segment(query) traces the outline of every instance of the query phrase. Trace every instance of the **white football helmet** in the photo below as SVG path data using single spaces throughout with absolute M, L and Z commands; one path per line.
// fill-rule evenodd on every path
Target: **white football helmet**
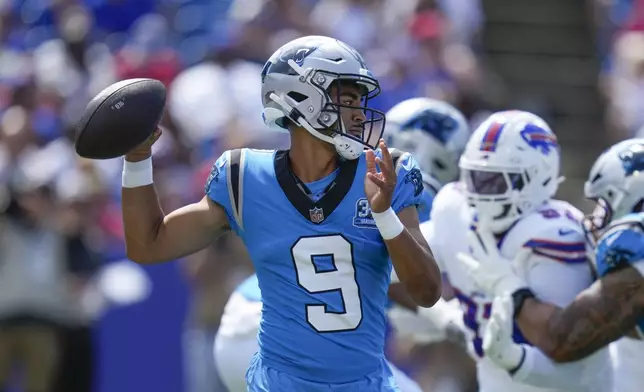
M 469 203 L 474 207 L 479 224 L 495 233 L 505 232 L 515 221 L 527 215 L 554 196 L 563 178 L 559 178 L 560 162 L 560 149 L 555 135 L 545 121 L 532 113 L 521 111 L 504 111 L 493 114 L 474 131 L 460 160 L 461 178 L 466 186 L 466 193 Z
M 593 213 L 583 222 L 590 241 L 595 241 L 611 221 L 633 212 L 640 212 L 644 206 L 644 138 L 627 139 L 614 145 L 601 154 L 593 165 L 584 186 L 585 197 L 598 203 Z
M 411 153 L 418 162 L 425 184 L 431 187 L 439 189 L 444 185 L 458 179 L 459 170 L 458 165 L 459 158 L 464 150 L 470 134 L 469 126 L 463 114 L 450 104 L 438 100 L 427 98 L 413 98 L 398 103 L 386 113 L 387 123 L 385 130 L 385 137 L 389 146 Z
M 262 85 L 263 119 L 268 126 L 276 129 L 287 130 L 288 119 L 298 126 L 302 127 L 317 138 L 334 145 L 339 155 L 346 159 L 357 159 L 366 147 L 376 148 L 384 130 L 385 117 L 383 112 L 368 107 L 368 101 L 380 93 L 380 86 L 368 68 L 362 56 L 353 48 L 338 40 L 322 36 L 307 36 L 292 41 L 283 46 L 272 55 L 265 65 L 262 72 Z M 333 82 L 344 82 L 355 83 L 362 88 L 362 103 L 358 106 L 351 106 L 333 102 L 329 93 Z M 348 133 L 340 115 L 340 107 L 362 110 L 366 118 L 363 124 L 361 137 Z

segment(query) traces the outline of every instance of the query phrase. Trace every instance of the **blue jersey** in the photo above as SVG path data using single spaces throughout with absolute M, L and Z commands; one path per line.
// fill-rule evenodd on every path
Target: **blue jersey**
M 421 203 L 418 208 L 418 214 L 420 223 L 430 220 L 431 208 L 432 208 L 433 200 L 437 194 L 440 189 L 441 185 L 438 181 L 426 173 L 423 177 L 424 189 L 421 200 Z
M 596 257 L 597 271 L 598 275 L 602 277 L 608 274 L 615 269 L 625 265 L 634 265 L 637 263 L 644 263 L 644 213 L 630 214 L 613 222 L 599 240 L 596 251 Z M 638 321 L 637 326 L 641 332 L 644 332 L 644 318 Z
M 216 162 L 206 185 L 207 196 L 225 209 L 231 228 L 243 239 L 255 268 L 261 293 L 263 308 L 258 340 L 261 360 L 266 366 L 303 379 L 327 383 L 341 383 L 356 380 L 379 369 L 384 357 L 385 307 L 390 279 L 391 265 L 384 242 L 375 225 L 364 191 L 366 165 L 364 153 L 359 159 L 342 163 L 339 169 L 326 178 L 311 184 L 301 184 L 289 169 L 288 152 L 243 149 L 225 152 Z M 398 183 L 393 195 L 392 208 L 397 212 L 407 207 L 420 205 L 423 188 L 421 176 L 416 163 L 410 155 L 397 152 Z

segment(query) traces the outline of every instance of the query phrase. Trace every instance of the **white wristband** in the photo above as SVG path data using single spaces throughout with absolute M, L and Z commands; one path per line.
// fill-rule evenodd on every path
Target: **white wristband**
M 153 183 L 153 179 L 152 158 L 150 157 L 142 161 L 136 162 L 131 162 L 124 160 L 124 164 L 122 176 L 122 188 L 134 188 L 149 185 Z
M 396 237 L 402 233 L 405 227 L 391 207 L 386 210 L 380 213 L 372 212 L 373 219 L 384 240 L 388 240 L 392 239 Z

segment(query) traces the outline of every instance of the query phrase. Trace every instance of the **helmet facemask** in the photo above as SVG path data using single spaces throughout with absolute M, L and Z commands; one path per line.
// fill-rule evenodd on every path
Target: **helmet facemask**
M 267 98 L 271 100 L 281 107 L 291 121 L 300 126 L 319 139 L 334 145 L 339 155 L 346 159 L 352 160 L 358 158 L 366 148 L 376 149 L 384 131 L 385 121 L 384 112 L 368 107 L 368 102 L 380 93 L 380 88 L 377 80 L 370 76 L 358 74 L 338 73 L 315 69 L 304 69 L 292 60 L 288 60 L 288 64 L 299 76 L 299 82 L 313 87 L 315 92 L 314 96 L 301 94 L 294 92 L 289 93 L 284 96 L 278 96 L 274 93 L 269 94 Z M 361 111 L 363 118 L 358 126 L 352 123 L 346 124 L 356 110 Z M 312 99 L 321 103 L 322 109 L 315 115 L 314 106 L 305 104 Z
M 596 205 L 593 211 L 585 217 L 583 224 L 587 239 L 594 245 L 614 219 L 618 219 L 630 213 L 641 211 L 644 204 L 644 199 L 640 195 L 629 192 L 628 179 L 627 177 L 625 189 L 621 189 L 611 184 L 604 185 L 601 192 L 597 192 L 593 187 L 593 184 L 588 182 L 585 185 L 585 194 L 588 199 L 594 201 Z
M 598 240 L 610 223 L 614 215 L 613 210 L 608 202 L 602 198 L 592 198 L 596 203 L 595 207 L 591 213 L 585 216 L 582 222 L 582 225 L 587 243 L 591 245 L 593 249 L 595 248 Z
M 311 81 L 313 85 L 325 92 L 326 103 L 317 121 L 319 127 L 362 144 L 366 147 L 376 149 L 384 131 L 385 119 L 384 112 L 368 107 L 369 101 L 380 93 L 380 87 L 375 79 L 353 74 L 336 74 L 326 71 L 316 71 Z M 359 126 L 352 124 L 351 114 L 356 110 L 360 111 L 364 117 Z M 331 84 L 325 89 L 325 84 L 321 84 L 317 81 L 322 81 L 332 79 Z M 342 113 L 348 113 L 344 116 L 349 120 L 343 119 Z
M 505 231 L 518 219 L 523 215 L 523 211 L 529 209 L 529 206 L 525 205 L 527 201 L 521 196 L 529 183 L 529 177 L 526 173 L 514 172 L 506 170 L 476 169 L 461 168 L 461 181 L 465 184 L 467 197 L 470 204 L 476 211 L 478 224 L 495 233 L 499 233 Z

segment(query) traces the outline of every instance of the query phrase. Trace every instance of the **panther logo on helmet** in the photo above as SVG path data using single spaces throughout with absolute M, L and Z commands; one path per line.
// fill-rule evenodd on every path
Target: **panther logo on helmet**
M 315 137 L 334 146 L 337 152 L 342 158 L 351 160 L 359 157 L 366 147 L 375 149 L 382 135 L 385 123 L 385 116 L 383 112 L 369 106 L 369 102 L 380 93 L 380 86 L 367 67 L 363 58 L 355 49 L 336 39 L 320 36 L 307 36 L 289 42 L 276 51 L 268 60 L 262 71 L 262 90 L 261 95 L 264 108 L 262 117 L 266 125 L 273 129 L 290 131 L 290 126 L 305 130 Z M 355 87 L 359 92 L 354 104 L 343 103 L 340 99 L 340 88 Z M 351 124 L 346 124 L 341 114 L 341 107 L 344 113 L 360 113 L 364 120 L 350 120 Z M 352 126 L 354 132 L 349 131 Z
M 637 172 L 644 171 L 644 144 L 637 144 L 630 146 L 627 150 L 620 153 L 619 156 L 627 176 L 630 176 Z

